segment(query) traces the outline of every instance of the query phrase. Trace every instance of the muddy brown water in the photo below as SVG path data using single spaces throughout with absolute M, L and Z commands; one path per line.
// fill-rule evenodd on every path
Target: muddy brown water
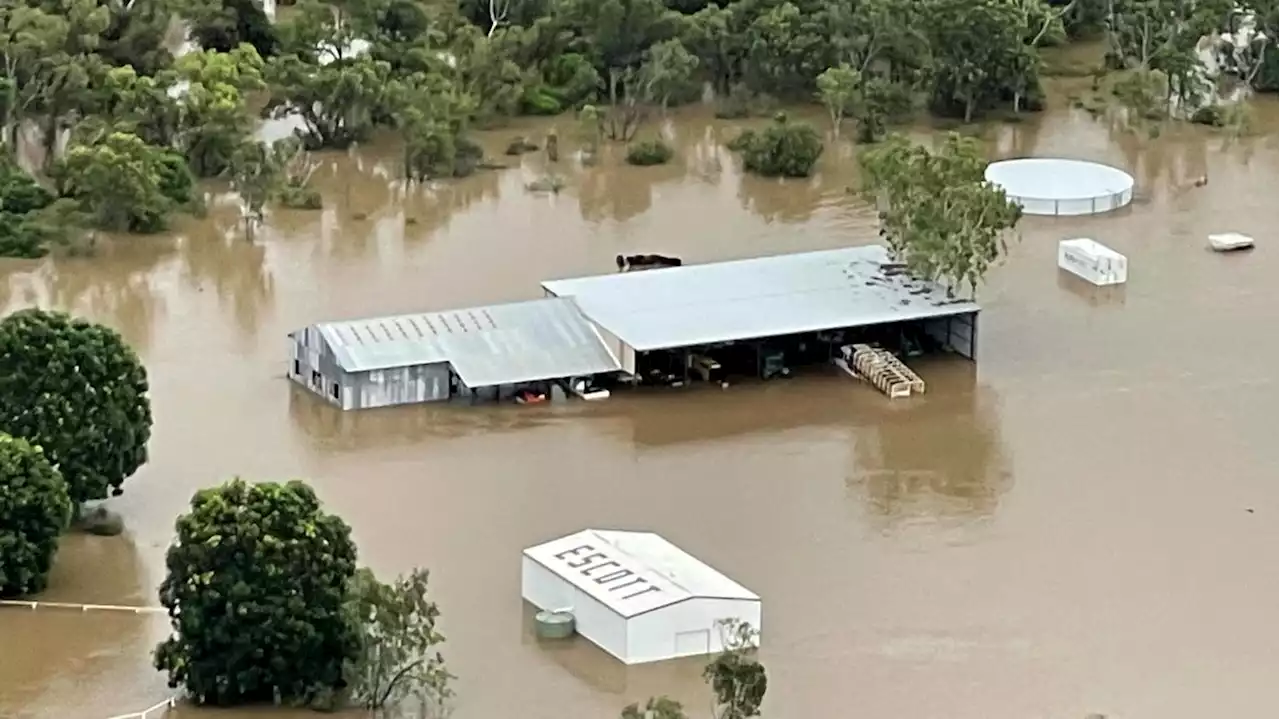
M 699 116 L 677 116 L 665 126 L 681 148 L 673 166 L 641 169 L 605 164 L 582 172 L 561 161 L 569 186 L 558 195 L 531 195 L 522 188 L 544 170 L 541 156 L 432 191 L 405 193 L 394 184 L 395 152 L 378 146 L 325 158 L 323 213 L 277 211 L 254 244 L 236 234 L 235 207 L 215 202 L 206 220 L 183 220 L 170 236 L 104 241 L 96 257 L 0 263 L 0 307 L 53 306 L 82 313 L 121 329 L 149 365 L 156 422 L 150 461 L 114 503 L 131 527 L 125 538 L 72 537 L 63 545 L 47 599 L 91 602 L 152 603 L 172 525 L 194 490 L 237 474 L 253 478 L 309 477 L 331 509 L 351 522 L 363 560 L 383 574 L 429 566 L 449 638 L 445 654 L 459 678 L 459 719 L 605 717 L 650 694 L 670 693 L 703 717 L 709 703 L 696 660 L 625 669 L 583 642 L 550 650 L 531 641 L 519 593 L 518 552 L 528 545 L 587 526 L 641 528 L 659 532 L 764 596 L 768 717 L 1008 718 L 1274 716 L 1277 667 L 1277 138 L 1275 101 L 1258 103 L 1254 134 L 1234 141 L 1186 128 L 1146 143 L 1072 110 L 986 130 L 994 155 L 1056 155 L 1109 161 L 1135 173 L 1140 201 L 1103 218 L 1023 220 L 1023 239 L 985 287 L 979 364 L 935 360 L 919 367 L 931 390 L 923 400 L 895 405 L 831 372 L 779 383 L 616 396 L 608 402 L 520 408 L 411 408 L 341 415 L 283 381 L 286 332 L 311 322 L 535 297 L 542 279 L 611 271 L 614 254 L 660 252 L 699 262 L 873 242 L 872 214 L 844 191 L 856 178 L 849 147 L 828 150 L 816 180 L 788 183 L 744 177 L 721 145 L 726 126 Z M 10 719 L 96 718 L 143 708 L 168 695 L 162 678 L 149 668 L 149 649 L 166 631 L 164 619 L 71 612 L 0 610 L 0 716 Z M 1130 282 L 1121 290 L 1092 290 L 1058 275 L 1055 242 L 1070 236 L 1093 236 L 1130 256 Z M 1255 252 L 1226 256 L 1207 251 L 1205 234 L 1229 229 L 1257 236 Z M 546 129 L 533 123 L 486 136 L 495 153 L 514 134 Z M 1177 189 L 1207 173 L 1208 187 Z

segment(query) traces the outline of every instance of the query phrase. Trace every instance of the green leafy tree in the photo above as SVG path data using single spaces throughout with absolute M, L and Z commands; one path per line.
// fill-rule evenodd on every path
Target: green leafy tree
M 0 103 L 10 152 L 17 151 L 17 127 L 25 121 L 38 123 L 44 132 L 46 163 L 52 162 L 57 130 L 70 125 L 70 117 L 84 97 L 91 78 L 102 61 L 93 53 L 109 23 L 109 12 L 94 0 L 50 0 L 44 3 L 24 3 L 0 13 L 0 57 L 3 61 L 0 86 L 6 97 Z
M 16 312 L 0 320 L 0 431 L 38 445 L 65 478 L 71 500 L 76 504 L 108 497 L 109 492 L 119 494 L 124 481 L 146 462 L 152 422 L 146 370 L 136 355 L 115 330 L 58 312 L 30 309 Z
M 711 685 L 716 701 L 716 719 L 747 719 L 760 715 L 760 708 L 767 690 L 767 676 L 764 668 L 757 659 L 758 634 L 750 625 L 735 619 L 727 619 L 716 622 L 723 637 L 724 650 L 711 661 L 704 670 L 703 677 Z
M 942 282 L 951 293 L 966 286 L 972 295 L 990 267 L 1007 251 L 1005 238 L 1021 217 L 1020 207 L 1006 196 L 1003 190 L 984 180 L 985 160 L 979 140 L 950 133 L 935 152 L 896 135 L 882 145 L 865 151 L 861 159 L 865 179 L 864 192 L 881 207 L 882 233 L 894 258 L 906 265 L 907 270 L 920 279 Z
M 818 97 L 829 113 L 835 133 L 839 134 L 844 117 L 855 109 L 859 97 L 862 80 L 861 73 L 848 64 L 842 64 L 824 71 L 817 78 Z
M 747 56 L 747 78 L 755 90 L 786 98 L 813 97 L 815 78 L 827 68 L 837 63 L 827 4 L 810 0 L 804 7 L 792 2 L 779 3 L 754 19 L 746 31 L 750 44 Z
M 348 593 L 346 610 L 353 626 L 357 627 L 358 649 L 346 672 L 353 700 L 366 709 L 377 710 L 415 702 L 437 709 L 443 708 L 453 694 L 449 684 L 452 677 L 438 648 L 446 639 L 437 629 L 440 611 L 428 594 L 428 571 L 418 569 L 389 583 L 380 582 L 369 569 L 360 569 L 352 579 Z
M 55 160 L 58 137 L 61 131 L 74 127 L 84 115 L 83 104 L 90 91 L 93 78 L 101 74 L 104 63 L 98 53 L 103 37 L 110 25 L 111 16 L 109 8 L 95 0 L 48 0 L 40 6 L 58 18 L 54 25 L 62 30 L 55 35 L 49 35 L 41 70 L 31 80 L 37 86 L 37 99 L 33 109 L 38 114 L 42 133 L 45 166 L 49 167 Z
M 744 167 L 747 171 L 768 177 L 802 178 L 810 176 L 824 149 L 823 142 L 817 130 L 807 123 L 790 121 L 784 114 L 779 114 L 771 125 L 762 132 L 745 131 L 732 143 L 731 148 L 741 152 Z
M 102 36 L 98 54 L 108 64 L 115 67 L 131 67 L 143 75 L 153 75 L 172 65 L 173 58 L 166 43 L 175 4 L 175 0 L 154 0 L 150 2 L 141 2 L 126 0 L 98 0 L 108 11 L 108 25 Z
M 0 432 L 0 597 L 34 593 L 43 590 L 57 550 L 60 536 L 69 521 L 72 507 L 63 478 L 39 448 L 24 441 Z
M 746 33 L 746 25 L 749 17 L 743 6 L 738 4 L 728 4 L 724 6 L 709 4 L 688 17 L 681 36 L 686 47 L 698 58 L 700 67 L 710 81 L 714 90 L 722 96 L 728 96 L 732 88 L 744 80 L 745 62 L 750 42 Z
M 440 73 L 468 97 L 474 99 L 474 109 L 469 111 L 478 123 L 497 125 L 501 118 L 517 115 L 525 91 L 525 74 L 519 66 L 504 54 L 500 44 L 482 35 L 474 28 L 469 28 L 453 45 L 454 67 L 445 67 Z
M 926 15 L 934 61 L 934 69 L 931 105 L 935 113 L 958 116 L 968 123 L 980 112 L 993 108 L 1007 99 L 1014 99 L 1015 108 L 1030 93 L 1038 91 L 1038 61 L 1032 49 L 1025 44 L 1025 16 L 1017 0 L 931 0 Z
M 661 0 L 561 0 L 557 6 L 557 13 L 574 36 L 570 49 L 592 55 L 602 78 L 629 69 L 637 69 L 643 63 L 647 50 L 656 43 L 675 37 L 680 27 L 681 19 L 679 15 L 668 10 Z
M 673 97 L 689 94 L 699 62 L 698 58 L 692 55 L 678 39 L 673 38 L 655 44 L 646 51 L 646 58 L 641 73 L 645 87 L 645 100 L 657 103 L 664 111 Z
M 481 158 L 482 149 L 465 137 L 469 118 L 476 104 L 473 98 L 442 75 L 419 73 L 400 81 L 394 82 L 390 90 L 394 116 L 404 143 L 404 170 L 406 179 L 413 182 L 422 182 L 434 179 L 459 177 L 471 174 Z
M 1203 104 L 1212 88 L 1203 80 L 1203 68 L 1196 54 L 1197 46 L 1203 36 L 1219 32 L 1225 19 L 1230 17 L 1234 7 L 1231 0 L 1208 0 L 1192 3 L 1181 0 L 1113 0 L 1110 6 L 1108 36 L 1112 64 L 1117 67 L 1162 73 L 1167 81 L 1167 104 L 1170 110 L 1177 108 L 1187 117 Z
M 16 152 L 18 145 L 18 131 L 22 121 L 34 119 L 47 74 L 53 70 L 50 59 L 54 49 L 64 44 L 67 30 L 65 20 L 37 8 L 19 4 L 0 13 L 0 61 L 4 62 L 0 70 L 0 88 L 4 93 L 4 99 L 0 103 L 4 132 L 2 142 L 10 153 Z
M 224 53 L 230 52 L 244 43 L 249 43 L 263 58 L 273 56 L 277 50 L 279 41 L 271 22 L 258 2 L 254 0 L 181 0 L 181 13 L 191 24 L 190 35 L 203 49 Z
M 688 719 L 681 703 L 665 696 L 650 697 L 643 706 L 636 703 L 630 704 L 623 709 L 620 715 L 620 719 Z
M 304 123 L 303 140 L 309 148 L 341 148 L 366 138 L 374 128 L 378 117 L 386 112 L 391 74 L 390 64 L 362 56 L 320 64 L 307 62 L 295 55 L 274 58 L 268 63 L 267 74 L 272 90 L 272 99 L 267 111 L 274 117 L 296 116 Z
M 171 687 L 181 686 L 200 704 L 230 705 L 259 702 L 302 703 L 343 687 L 343 664 L 356 658 L 356 637 L 343 607 L 348 585 L 356 571 L 356 548 L 350 538 L 350 528 L 338 517 L 325 513 L 313 491 L 302 482 L 248 484 L 238 478 L 219 487 L 198 491 L 192 499 L 190 511 L 176 520 L 176 539 L 166 554 L 167 575 L 159 590 L 160 602 L 168 609 L 174 634 L 156 648 L 155 667 L 167 673 Z
M 128 130 L 149 144 L 159 147 L 173 147 L 177 145 L 184 121 L 183 107 L 176 95 L 175 87 L 179 78 L 173 71 L 164 71 L 154 76 L 140 75 L 130 66 L 109 69 L 95 84 L 90 112 L 118 128 Z
M 278 199 L 283 206 L 293 209 L 315 210 L 321 209 L 323 202 L 320 192 L 311 186 L 311 180 L 319 165 L 318 161 L 305 148 L 299 137 L 282 138 L 271 145 L 276 159 L 282 169 L 282 182 L 279 188 Z
M 256 229 L 265 220 L 267 203 L 278 199 L 282 205 L 295 209 L 317 209 L 321 206 L 318 193 L 310 187 L 309 180 L 317 167 L 297 137 L 288 137 L 270 144 L 246 139 L 232 155 L 226 174 L 234 191 L 240 196 L 246 235 L 251 240 Z
M 197 176 L 206 177 L 216 176 L 226 170 L 231 155 L 253 129 L 253 120 L 247 110 L 247 95 L 263 87 L 263 62 L 254 47 L 245 43 L 228 52 L 207 51 L 185 55 L 175 65 L 184 88 L 180 102 L 182 117 L 181 146 L 191 169 Z
M 42 222 L 55 198 L 5 153 L 0 159 L 0 257 L 9 257 L 33 259 L 46 255 L 49 243 L 59 240 L 59 233 L 50 231 Z
M 283 184 L 283 168 L 270 145 L 258 141 L 246 140 L 232 153 L 226 171 L 232 188 L 240 197 L 246 236 L 252 240 L 256 228 L 265 218 L 265 207 L 271 197 L 279 192 Z
M 169 214 L 191 200 L 194 182 L 183 158 L 177 153 L 150 145 L 134 134 L 102 128 L 74 139 L 66 154 L 51 171 L 60 195 L 77 200 L 97 227 L 108 230 L 142 232 L 157 232 L 166 228 Z
M 826 22 L 833 32 L 833 40 L 838 58 L 863 74 L 865 78 L 878 77 L 886 81 L 915 88 L 921 86 L 930 76 L 932 69 L 932 54 L 926 30 L 925 15 L 929 4 L 897 0 L 860 0 L 854 3 L 829 3 L 824 5 Z

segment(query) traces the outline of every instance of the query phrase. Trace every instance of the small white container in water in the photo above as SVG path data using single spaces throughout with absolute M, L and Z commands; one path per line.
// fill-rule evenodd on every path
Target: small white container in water
M 1104 286 L 1122 284 L 1127 281 L 1127 257 L 1091 239 L 1085 238 L 1063 240 L 1059 243 L 1058 260 L 1059 267 L 1075 275 L 1096 286 Z
M 1230 232 L 1231 233 L 1211 234 L 1208 237 L 1209 242 L 1212 249 L 1219 252 L 1228 252 L 1240 250 L 1249 249 L 1254 246 L 1254 238 L 1240 233 Z

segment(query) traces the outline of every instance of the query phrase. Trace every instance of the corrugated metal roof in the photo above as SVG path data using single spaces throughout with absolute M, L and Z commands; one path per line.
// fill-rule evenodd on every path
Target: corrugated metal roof
M 617 530 L 586 529 L 524 550 L 524 554 L 571 583 L 622 616 L 631 617 L 691 598 L 709 598 L 759 601 L 759 596 L 654 533 Z
M 543 288 L 557 296 L 574 298 L 585 315 L 636 350 L 644 351 L 921 319 L 976 312 L 980 309 L 974 302 L 950 300 L 941 285 L 915 280 L 903 274 L 886 273 L 882 266 L 890 261 L 884 247 L 876 245 L 742 260 L 542 282 Z
M 572 299 L 546 298 L 524 302 L 354 321 L 322 323 L 315 325 L 345 371 L 356 372 L 443 362 L 449 362 L 467 387 L 480 387 L 617 371 L 621 367 Z

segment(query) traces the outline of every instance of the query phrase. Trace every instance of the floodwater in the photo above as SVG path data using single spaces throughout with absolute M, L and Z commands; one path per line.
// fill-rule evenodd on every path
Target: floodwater
M 1111 216 L 1057 220 L 1027 217 L 1018 243 L 984 290 L 979 364 L 939 360 L 919 366 L 930 394 L 896 405 L 830 371 L 782 383 L 620 395 L 604 403 L 529 407 L 415 408 L 342 415 L 285 383 L 286 332 L 312 322 L 536 297 L 542 279 L 612 271 L 615 253 L 666 253 L 697 262 L 873 242 L 873 214 L 845 191 L 856 180 L 851 149 L 829 147 L 816 180 L 788 183 L 743 177 L 720 144 L 727 126 L 699 116 L 676 115 L 665 127 L 680 145 L 677 163 L 656 168 L 560 166 L 570 185 L 558 196 L 526 194 L 524 184 L 544 172 L 540 156 L 425 193 L 395 187 L 396 153 L 378 146 L 323 159 L 324 212 L 277 212 L 252 244 L 237 234 L 234 206 L 214 202 L 207 220 L 182 220 L 172 235 L 105 241 L 95 257 L 0 263 L 0 307 L 56 306 L 117 326 L 149 366 L 156 423 L 150 461 L 114 502 L 131 527 L 125 538 L 72 537 L 65 541 L 47 598 L 83 602 L 152 603 L 174 519 L 195 490 L 230 477 L 311 479 L 326 503 L 353 526 L 363 560 L 382 574 L 429 566 L 448 637 L 445 653 L 458 679 L 458 719 L 608 717 L 633 700 L 665 692 L 702 717 L 710 703 L 695 660 L 624 669 L 584 643 L 549 650 L 531 641 L 519 593 L 518 553 L 526 546 L 588 526 L 655 530 L 761 594 L 766 608 L 762 657 L 770 673 L 767 718 L 1025 719 L 1029 717 L 1274 717 L 1277 669 L 1277 118 L 1275 100 L 1258 103 L 1255 135 L 1229 140 L 1188 127 L 1146 142 L 1064 108 L 1019 124 L 986 128 L 994 156 L 1053 155 L 1110 161 L 1138 177 L 1138 202 Z M 73 612 L 0 610 L 0 715 L 8 719 L 96 719 L 149 706 L 169 694 L 149 664 L 149 647 L 167 632 L 163 618 Z M 1130 257 L 1130 282 L 1122 289 L 1091 290 L 1058 274 L 1055 242 L 1071 236 L 1093 236 Z M 1231 229 L 1258 237 L 1254 253 L 1217 256 L 1206 249 L 1206 234 Z M 486 137 L 496 155 L 515 133 L 545 131 L 546 123 L 503 129 Z M 1208 186 L 1180 190 L 1203 174 Z

